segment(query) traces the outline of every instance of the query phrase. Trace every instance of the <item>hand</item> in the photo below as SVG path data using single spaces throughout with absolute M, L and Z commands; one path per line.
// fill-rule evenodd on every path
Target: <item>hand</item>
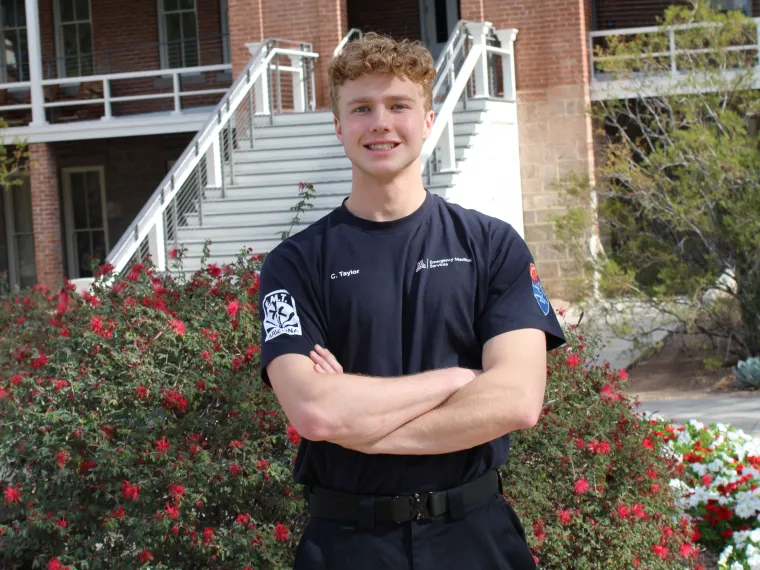
M 317 373 L 326 374 L 339 374 L 343 373 L 343 368 L 332 353 L 319 345 L 315 345 L 315 349 L 311 351 L 309 355 L 314 364 L 314 369 Z

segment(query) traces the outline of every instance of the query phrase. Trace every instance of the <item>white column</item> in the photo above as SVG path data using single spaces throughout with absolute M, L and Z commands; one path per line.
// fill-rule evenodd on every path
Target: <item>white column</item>
M 294 108 L 294 112 L 305 112 L 305 77 L 303 71 L 302 58 L 298 56 L 289 56 L 291 67 L 299 69 L 299 71 L 291 73 L 292 79 L 293 102 Z
M 255 114 L 263 114 L 268 115 L 270 112 L 268 82 L 269 77 L 268 72 L 268 67 L 262 70 L 262 72 L 259 78 L 254 85 L 254 92 Z M 252 57 L 256 55 L 264 42 L 252 42 L 245 44 L 251 54 Z
M 489 97 L 488 83 L 489 77 L 487 63 L 487 54 L 484 50 L 482 55 L 477 62 L 474 70 L 475 90 L 475 97 Z M 486 45 L 487 32 L 493 25 L 489 22 L 477 22 L 468 24 L 468 28 L 473 37 L 473 48 Z
M 213 137 L 212 142 L 206 154 L 207 167 L 208 187 L 215 188 L 221 188 L 222 186 L 221 149 L 220 151 L 219 137 Z
M 516 101 L 515 60 L 514 42 L 518 31 L 517 29 L 504 29 L 502 30 L 497 30 L 496 34 L 501 44 L 501 48 L 510 52 L 510 56 L 501 56 L 502 64 L 502 71 L 504 98 L 509 101 Z
M 156 270 L 163 271 L 166 269 L 166 248 L 164 228 L 164 214 L 159 212 L 155 225 L 148 234 L 148 247 L 151 258 Z
M 31 88 L 32 118 L 31 125 L 43 125 L 47 124 L 44 107 L 44 92 L 42 84 L 42 61 L 38 4 L 37 0 L 25 0 L 26 19 L 27 27 L 27 42 Z

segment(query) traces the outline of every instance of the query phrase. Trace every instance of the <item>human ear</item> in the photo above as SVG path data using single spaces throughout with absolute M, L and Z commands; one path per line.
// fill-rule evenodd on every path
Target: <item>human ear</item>
M 423 127 L 423 139 L 427 139 L 431 132 L 434 122 L 435 117 L 435 113 L 432 109 L 427 112 L 425 117 Z
M 343 141 L 342 132 L 342 128 L 340 122 L 338 118 L 334 116 L 334 126 L 337 138 L 339 139 L 342 144 Z

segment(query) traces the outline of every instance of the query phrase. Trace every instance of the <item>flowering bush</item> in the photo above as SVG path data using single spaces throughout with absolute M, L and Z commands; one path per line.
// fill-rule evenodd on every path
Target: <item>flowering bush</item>
M 52 293 L 39 286 L 26 294 L 0 299 L 0 568 L 90 569 L 158 566 L 170 568 L 283 569 L 291 566 L 293 550 L 305 522 L 304 505 L 292 483 L 291 467 L 299 437 L 285 419 L 272 392 L 263 386 L 258 375 L 260 331 L 257 308 L 259 259 L 242 254 L 236 263 L 223 267 L 208 265 L 187 280 L 156 274 L 149 265 L 137 264 L 106 287 L 110 268 L 103 268 L 92 292 L 79 297 L 69 286 Z M 526 523 L 529 540 L 542 569 L 636 568 L 662 570 L 691 568 L 696 552 L 690 540 L 691 527 L 684 519 L 668 485 L 676 462 L 660 458 L 646 439 L 648 424 L 638 420 L 619 391 L 625 379 L 608 368 L 588 364 L 594 348 L 573 334 L 567 347 L 550 354 L 546 407 L 537 428 L 513 435 L 513 456 L 503 472 L 508 495 Z
M 569 332 L 568 345 L 550 356 L 544 411 L 537 427 L 513 436 L 512 456 L 505 471 L 507 494 L 524 520 L 530 544 L 542 570 L 594 569 L 611 568 L 674 569 L 693 568 L 698 552 L 692 541 L 693 527 L 683 515 L 668 484 L 677 473 L 678 464 L 674 459 L 659 456 L 649 437 L 650 429 L 647 421 L 639 418 L 620 390 L 627 381 L 626 373 L 611 370 L 608 363 L 600 366 L 594 362 L 596 342 L 579 335 L 577 329 Z
M 670 425 L 660 419 L 653 421 L 652 439 L 665 454 L 680 462 L 680 477 L 671 481 L 671 487 L 682 496 L 680 501 L 695 524 L 699 542 L 715 552 L 723 552 L 721 558 L 729 570 L 760 570 L 760 554 L 756 550 L 760 544 L 760 443 L 733 427 L 717 424 L 707 427 L 693 419 L 684 426 Z

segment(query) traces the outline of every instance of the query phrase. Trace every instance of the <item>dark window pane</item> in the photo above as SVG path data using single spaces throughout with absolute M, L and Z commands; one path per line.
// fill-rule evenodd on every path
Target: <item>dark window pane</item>
M 194 10 L 195 8 L 195 4 L 194 0 L 179 0 L 179 8 L 182 10 Z
M 167 11 L 176 11 L 178 7 L 178 0 L 164 0 L 164 10 Z
M 92 277 L 91 266 L 92 251 L 91 244 L 91 232 L 87 231 L 75 232 L 75 266 L 77 273 L 76 277 Z
M 78 52 L 77 45 L 78 42 L 76 24 L 71 24 L 62 26 L 63 45 L 64 55 L 68 57 L 71 56 L 76 56 Z
M 5 213 L 5 203 L 4 196 L 0 195 L 0 275 L 0 291 L 3 291 L 2 287 L 4 286 L 7 278 L 9 269 L 8 252 L 7 233 Z
M 182 37 L 185 39 L 191 38 L 195 38 L 197 35 L 196 17 L 194 12 L 186 12 L 182 14 Z
M 107 253 L 106 249 L 105 238 L 105 231 L 91 231 L 92 249 L 92 258 L 98 260 L 98 265 L 103 265 Z
M 18 25 L 16 11 L 15 0 L 3 0 L 0 4 L 2 12 L 2 23 L 3 27 L 14 27 Z
M 70 22 L 75 19 L 74 8 L 74 0 L 60 0 L 60 16 L 61 22 Z
M 80 57 L 80 73 L 83 75 L 90 75 L 94 74 L 94 58 L 93 54 L 85 54 Z
M 25 4 L 23 0 L 15 0 L 16 25 L 21 27 L 25 27 L 26 23 Z
M 20 288 L 26 288 L 31 287 L 36 284 L 36 274 L 34 248 L 34 240 L 32 235 L 16 236 L 16 256 Z
M 79 46 L 79 53 L 81 54 L 92 53 L 92 44 L 91 27 L 89 23 L 78 24 Z
M 77 20 L 89 20 L 89 0 L 75 0 L 75 16 Z
M 90 171 L 86 173 L 87 201 L 89 216 L 89 228 L 100 228 L 103 226 L 101 193 L 99 172 L 95 171 Z
M 73 173 L 70 175 L 71 187 L 71 192 L 73 215 L 74 229 L 88 228 L 87 211 L 85 202 L 84 173 Z
M 31 193 L 28 185 L 22 185 L 20 186 L 14 186 L 12 192 L 14 215 L 14 230 L 16 234 L 27 233 L 33 233 L 32 217 Z

